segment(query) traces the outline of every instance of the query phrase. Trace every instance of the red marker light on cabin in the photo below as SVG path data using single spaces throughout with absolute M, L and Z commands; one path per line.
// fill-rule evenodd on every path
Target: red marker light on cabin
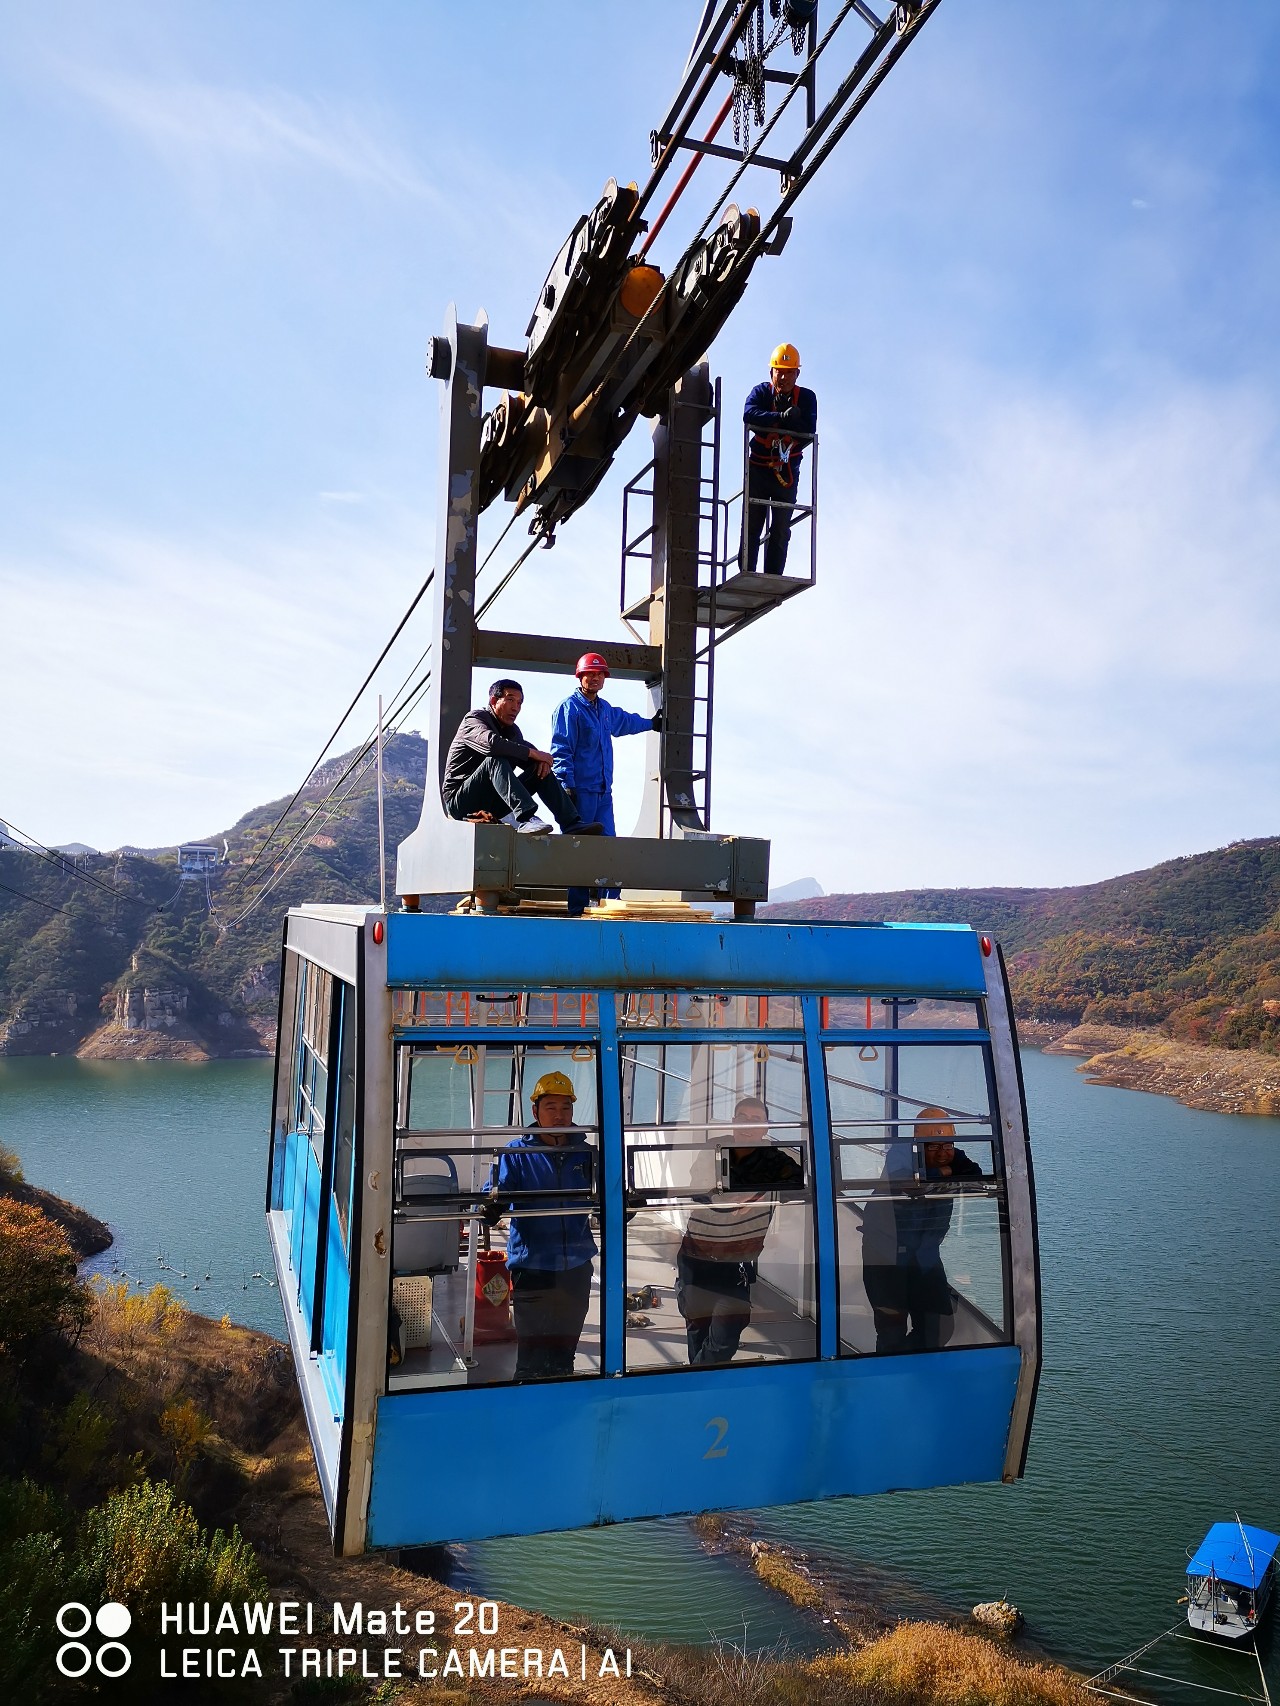
M 384 935 L 384 925 L 381 919 L 374 921 L 372 932 L 374 942 L 379 945 L 382 943 Z
M 984 956 L 990 956 L 992 949 L 992 942 L 990 937 L 984 935 L 980 937 L 980 945 L 981 951 Z

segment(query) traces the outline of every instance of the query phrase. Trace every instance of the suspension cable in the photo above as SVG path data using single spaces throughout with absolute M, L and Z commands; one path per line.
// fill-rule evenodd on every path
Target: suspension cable
M 257 892 L 235 917 L 219 925 L 225 930 L 236 926 L 251 913 L 289 871 L 305 851 L 309 841 L 309 833 L 323 817 L 332 817 L 337 806 L 345 802 L 367 764 L 376 743 L 376 726 L 373 733 L 358 749 L 345 770 L 334 782 L 325 796 L 295 828 L 280 850 L 275 867 L 263 881 Z M 399 732 L 420 701 L 431 680 L 431 672 L 427 671 L 399 707 L 393 707 L 389 718 L 398 718 L 389 732 Z M 291 850 L 301 841 L 297 853 L 290 859 Z M 350 786 L 339 797 L 339 792 L 350 779 Z M 334 802 L 333 808 L 326 813 L 330 800 Z
M 4 883 L 0 883 L 0 888 L 26 901 L 36 904 L 56 913 L 71 917 L 77 916 L 64 908 L 35 896 L 33 896 Z
M 362 696 L 435 578 L 434 566 L 409 605 L 401 619 L 305 777 L 244 869 L 241 880 L 254 868 L 325 757 Z
M 104 882 L 86 870 L 82 870 L 64 855 L 46 847 L 32 836 L 23 831 L 9 820 L 4 820 L 9 830 L 29 844 L 24 850 L 33 853 L 65 874 L 87 882 L 114 897 L 138 901 L 138 897 L 130 897 L 114 886 Z

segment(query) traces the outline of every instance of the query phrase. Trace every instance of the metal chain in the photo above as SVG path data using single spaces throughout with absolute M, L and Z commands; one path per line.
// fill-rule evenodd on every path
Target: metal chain
M 752 14 L 741 37 L 742 56 L 733 58 L 733 126 L 735 147 L 750 148 L 751 125 L 764 126 L 766 112 L 764 67 L 767 59 L 790 28 L 782 18 L 766 42 L 765 35 L 765 0 L 745 0 L 738 13 L 750 8 Z M 781 4 L 772 4 L 773 16 L 779 16 Z M 796 31 L 790 31 L 794 43 Z

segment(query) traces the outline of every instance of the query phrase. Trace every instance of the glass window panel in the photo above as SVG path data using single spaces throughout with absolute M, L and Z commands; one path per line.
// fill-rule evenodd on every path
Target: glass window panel
M 403 1044 L 398 1051 L 395 1207 L 393 1217 L 391 1390 L 443 1385 L 476 1385 L 600 1373 L 598 1057 L 595 1047 L 529 1044 L 490 1036 L 462 1042 Z
M 393 991 L 393 1027 L 400 1029 L 428 1026 L 435 1029 L 514 1028 L 531 1026 L 542 1028 L 594 1029 L 598 1027 L 598 996 L 593 992 L 551 991 L 463 991 L 401 990 Z
M 626 1367 L 632 1371 L 812 1357 L 817 1353 L 807 1087 L 800 1043 L 728 1042 L 711 1037 L 674 1043 L 627 1043 L 622 1048 L 623 1117 L 628 1205 L 626 1240 Z
M 992 1121 L 985 1045 L 904 1044 L 887 1046 L 829 1045 L 825 1051 L 832 1124 L 842 1354 L 887 1354 L 1006 1342 L 1008 1330 L 997 1135 Z
M 336 1115 L 335 1147 L 332 1192 L 343 1247 L 348 1250 L 355 1117 L 356 1113 L 356 1022 L 354 992 L 348 985 L 340 987 L 341 1013 L 341 1033 L 339 1078 Z
M 704 1032 L 709 1030 L 762 1029 L 801 1030 L 804 1026 L 799 995 L 769 995 L 698 991 L 662 992 L 632 992 L 616 995 L 618 1025 L 622 1029 L 688 1029 Z
M 821 1003 L 823 1028 L 854 1031 L 896 1029 L 915 1030 L 962 1029 L 985 1029 L 981 1003 L 971 1000 L 891 997 L 877 994 L 823 996 Z
M 330 1045 L 330 1019 L 333 979 L 323 968 L 304 960 L 299 971 L 300 995 L 299 1001 L 300 1031 L 295 1069 L 294 1110 L 295 1129 L 308 1134 L 318 1159 L 322 1155 L 328 1079 L 327 1058 Z

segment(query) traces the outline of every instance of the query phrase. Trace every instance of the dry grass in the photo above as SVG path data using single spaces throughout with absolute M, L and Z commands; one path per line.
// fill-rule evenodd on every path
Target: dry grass
M 1088 1706 L 1092 1698 L 1071 1674 L 1057 1667 L 1025 1661 L 987 1639 L 933 1623 L 906 1623 L 854 1653 L 831 1655 L 815 1660 L 807 1668 L 818 1685 L 813 1698 L 864 1703 L 868 1706 Z M 848 1692 L 823 1693 L 829 1685 Z
M 187 1313 L 185 1305 L 176 1299 L 168 1287 L 158 1284 L 145 1292 L 131 1290 L 126 1280 L 111 1281 L 96 1275 L 89 1284 L 97 1304 L 87 1337 L 89 1346 L 106 1354 L 113 1351 L 133 1353 L 144 1347 L 166 1347 L 177 1337 Z
M 752 1567 L 765 1585 L 782 1595 L 801 1608 L 817 1610 L 824 1605 L 824 1596 L 812 1579 L 779 1551 L 757 1542 L 751 1549 Z
M 716 1648 L 636 1648 L 638 1664 L 672 1706 L 1088 1706 L 1092 1699 L 1070 1673 L 1053 1666 L 1026 1661 L 988 1639 L 936 1623 L 906 1623 L 862 1647 L 804 1661 L 787 1659 L 773 1650 L 752 1653 L 745 1644 L 722 1643 Z

